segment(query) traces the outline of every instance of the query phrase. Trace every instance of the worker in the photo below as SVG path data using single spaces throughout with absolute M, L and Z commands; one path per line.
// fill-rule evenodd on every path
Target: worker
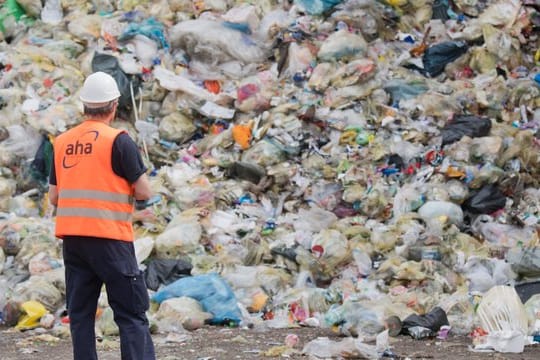
M 98 300 L 104 283 L 106 288 L 108 302 L 114 312 L 114 319 L 119 328 L 120 336 L 121 359 L 155 359 L 154 348 L 146 315 L 149 305 L 148 292 L 134 253 L 132 218 L 135 200 L 141 201 L 151 198 L 151 188 L 140 153 L 136 145 L 126 132 L 110 126 L 115 117 L 120 93 L 115 79 L 104 72 L 95 72 L 87 77 L 80 92 L 80 98 L 84 106 L 84 121 L 57 137 L 54 142 L 54 158 L 50 175 L 49 198 L 52 205 L 56 206 L 56 224 L 55 235 L 62 239 L 66 284 L 66 301 L 75 360 L 90 360 L 97 359 L 95 336 L 95 322 Z

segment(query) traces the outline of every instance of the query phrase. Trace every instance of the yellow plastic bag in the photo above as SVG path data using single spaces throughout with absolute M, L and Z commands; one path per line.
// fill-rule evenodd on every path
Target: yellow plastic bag
M 32 300 L 21 304 L 21 308 L 24 313 L 20 318 L 15 328 L 19 330 L 27 330 L 35 328 L 40 326 L 40 318 L 47 313 L 46 308 L 40 303 L 36 301 Z

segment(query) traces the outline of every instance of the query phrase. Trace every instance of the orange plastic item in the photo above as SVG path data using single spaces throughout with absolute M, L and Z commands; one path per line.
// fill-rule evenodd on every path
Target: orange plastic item
M 248 148 L 249 148 L 252 135 L 251 126 L 252 125 L 235 125 L 232 130 L 232 134 L 233 138 L 237 144 L 239 144 L 242 149 L 244 150 Z
M 221 87 L 219 81 L 215 80 L 205 80 L 204 83 L 205 88 L 210 92 L 214 94 L 219 94 L 221 90 Z

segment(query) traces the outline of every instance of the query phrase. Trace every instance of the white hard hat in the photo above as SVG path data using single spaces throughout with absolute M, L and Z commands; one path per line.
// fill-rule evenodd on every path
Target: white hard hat
M 112 76 L 104 72 L 95 72 L 87 77 L 84 83 L 79 96 L 81 101 L 87 104 L 92 104 L 96 105 L 101 104 L 105 104 L 120 97 L 121 96 L 116 82 Z

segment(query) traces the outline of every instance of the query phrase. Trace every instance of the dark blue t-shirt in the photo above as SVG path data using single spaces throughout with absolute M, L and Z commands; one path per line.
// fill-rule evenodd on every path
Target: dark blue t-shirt
M 147 169 L 144 165 L 143 161 L 138 148 L 135 143 L 127 133 L 120 133 L 114 141 L 112 152 L 112 167 L 115 174 L 127 180 L 132 185 Z M 55 165 L 53 160 L 51 167 L 49 182 L 52 185 L 57 185 Z

